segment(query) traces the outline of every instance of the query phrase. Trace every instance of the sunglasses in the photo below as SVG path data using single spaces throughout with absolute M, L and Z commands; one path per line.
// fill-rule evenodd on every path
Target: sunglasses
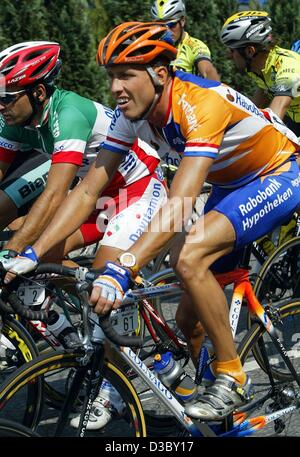
M 26 90 L 20 90 L 22 91 L 12 92 L 8 92 L 2 95 L 0 92 L 0 104 L 5 105 L 7 105 L 16 101 L 17 101 L 18 98 L 20 98 L 20 94 L 22 94 L 26 93 Z
M 176 25 L 181 21 L 179 20 L 175 21 L 168 22 L 167 21 L 166 26 L 171 29 L 176 27 Z

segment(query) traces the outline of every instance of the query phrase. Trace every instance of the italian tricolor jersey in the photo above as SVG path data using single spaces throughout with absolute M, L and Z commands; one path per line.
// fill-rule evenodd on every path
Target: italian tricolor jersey
M 63 163 L 71 163 L 80 167 L 78 175 L 83 176 L 98 153 L 103 142 L 106 137 L 107 131 L 113 117 L 113 110 L 101 104 L 81 96 L 71 91 L 56 88 L 43 112 L 40 124 L 33 127 L 11 126 L 6 125 L 4 119 L 0 116 L 0 161 L 8 163 L 13 162 L 17 151 L 23 151 L 25 161 L 27 150 L 34 149 L 51 156 L 52 164 Z M 154 172 L 160 160 L 155 151 L 148 145 L 136 139 L 132 148 L 123 160 L 116 174 L 109 187 L 122 187 Z
M 227 85 L 201 78 L 181 71 L 176 71 L 170 95 L 167 119 L 163 129 L 154 129 L 147 121 L 133 122 L 125 119 L 120 110 L 116 111 L 103 146 L 107 149 L 117 152 L 126 153 L 131 146 L 136 136 L 151 144 L 155 143 L 159 155 L 163 158 L 176 152 L 180 157 L 200 157 L 213 159 L 207 179 L 210 183 L 229 188 L 240 187 L 258 177 L 266 174 L 283 163 L 299 150 L 299 145 L 289 139 L 279 131 L 249 99 Z

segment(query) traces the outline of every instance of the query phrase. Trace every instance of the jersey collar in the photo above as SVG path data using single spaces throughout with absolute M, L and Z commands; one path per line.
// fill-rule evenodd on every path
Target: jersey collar
M 52 105 L 53 101 L 53 97 L 55 93 L 55 90 L 52 95 L 50 97 L 48 102 L 45 106 L 43 110 L 42 115 L 39 121 L 35 126 L 35 128 L 40 128 L 46 124 L 48 122 L 50 114 L 50 109 Z

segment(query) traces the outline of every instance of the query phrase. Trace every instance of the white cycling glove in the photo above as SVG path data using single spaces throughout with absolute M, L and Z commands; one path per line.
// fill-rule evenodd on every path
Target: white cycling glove
M 29 272 L 35 269 L 39 261 L 39 260 L 34 250 L 31 246 L 27 246 L 22 252 L 15 257 L 9 257 L 0 253 L 0 261 L 5 269 L 10 272 L 17 274 L 24 274 Z
M 103 273 L 93 282 L 93 286 L 100 287 L 101 289 L 101 297 L 111 302 L 115 302 L 115 300 L 122 300 L 125 293 L 130 287 L 132 281 L 129 271 L 119 265 L 115 264 L 111 262 L 106 262 L 106 268 Z

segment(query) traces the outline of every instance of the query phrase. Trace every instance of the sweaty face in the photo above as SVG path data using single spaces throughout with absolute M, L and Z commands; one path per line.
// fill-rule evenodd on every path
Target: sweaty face
M 7 125 L 21 125 L 30 117 L 32 113 L 32 109 L 27 93 L 24 91 L 20 91 L 20 89 L 16 89 L 9 92 L 2 96 L 0 95 L 0 113 L 3 117 Z
M 125 117 L 130 120 L 138 119 L 149 107 L 154 99 L 155 93 L 154 87 L 149 75 L 143 66 L 116 65 L 108 68 L 107 72 L 110 79 L 110 85 L 112 94 Z

